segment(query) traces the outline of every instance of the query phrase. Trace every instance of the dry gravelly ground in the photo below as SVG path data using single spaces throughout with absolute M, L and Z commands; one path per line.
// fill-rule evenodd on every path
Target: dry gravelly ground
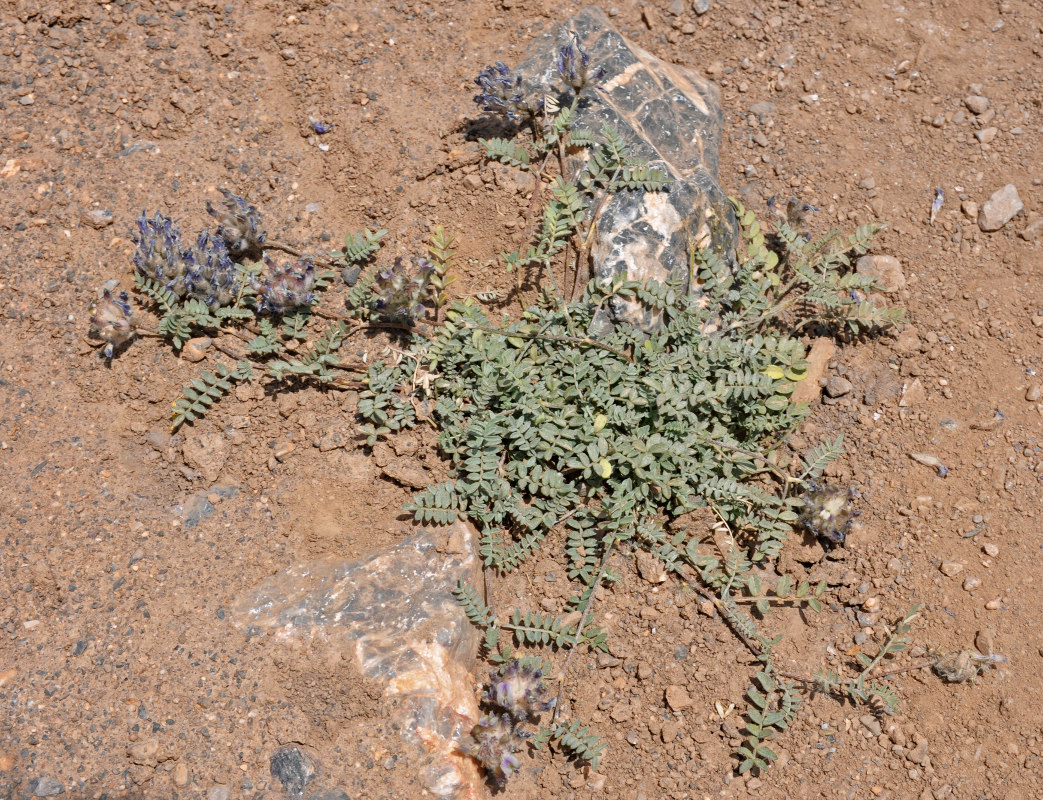
M 169 402 L 200 366 L 179 360 L 153 340 L 138 341 L 108 368 L 85 341 L 87 300 L 107 278 L 131 279 L 129 235 L 137 211 L 158 208 L 201 227 L 204 201 L 225 185 L 258 201 L 279 238 L 321 249 L 367 224 L 391 230 L 381 261 L 416 250 L 431 223 L 457 233 L 464 259 L 458 291 L 478 291 L 504 284 L 493 257 L 515 233 L 527 186 L 480 163 L 468 139 L 473 75 L 492 60 L 517 61 L 531 36 L 577 9 L 543 0 L 222 4 L 216 1 L 4 3 L 0 15 L 0 462 L 5 477 L 0 488 L 0 797 L 20 798 L 62 789 L 65 797 L 283 797 L 267 766 L 276 746 L 299 741 L 317 756 L 320 772 L 308 791 L 340 789 L 353 799 L 419 796 L 408 751 L 389 728 L 377 692 L 329 654 L 287 651 L 238 633 L 227 612 L 238 593 L 285 565 L 331 552 L 353 558 L 395 540 L 409 525 L 398 510 L 408 491 L 381 476 L 392 458 L 440 472 L 428 440 L 401 439 L 371 454 L 353 446 L 321 452 L 312 441 L 351 424 L 354 396 L 305 390 L 271 399 L 243 393 L 171 439 Z M 1026 798 L 1043 796 L 1040 484 L 1043 473 L 1040 385 L 1043 308 L 1041 229 L 1029 225 L 1043 209 L 1043 13 L 1033 0 L 908 2 L 800 0 L 716 0 L 702 17 L 684 2 L 618 0 L 609 10 L 625 33 L 657 55 L 703 70 L 720 82 L 726 119 L 724 183 L 748 199 L 794 193 L 822 208 L 814 229 L 878 219 L 893 223 L 874 250 L 900 258 L 907 285 L 891 299 L 908 307 L 911 325 L 872 342 L 840 348 L 830 367 L 854 388 L 819 408 L 793 448 L 845 431 L 850 452 L 830 474 L 860 489 L 863 527 L 835 556 L 794 549 L 782 566 L 831 581 L 832 613 L 773 617 L 790 666 L 838 665 L 861 631 L 922 604 L 915 642 L 944 650 L 990 640 L 1010 663 L 973 686 L 949 686 L 922 672 L 897 677 L 904 711 L 879 723 L 826 697 L 811 698 L 781 748 L 777 768 L 757 779 L 733 777 L 737 712 L 721 721 L 713 702 L 739 703 L 750 673 L 747 655 L 725 628 L 668 587 L 645 583 L 621 560 L 624 579 L 599 608 L 615 643 L 612 658 L 579 659 L 574 705 L 610 742 L 600 774 L 579 771 L 559 757 L 530 759 L 503 797 Z M 497 586 L 498 603 L 560 607 L 564 591 L 542 561 Z M 985 234 L 960 208 L 963 199 L 980 204 L 1008 181 L 1016 185 L 1026 209 L 1000 232 Z M 181 444 L 202 434 L 219 434 L 228 454 L 207 476 L 185 466 Z M 335 123 L 322 151 L 304 126 L 310 114 Z M 946 479 L 906 457 L 909 451 L 934 453 L 951 469 Z M 692 705 L 674 712 L 663 701 L 666 686 L 682 686 Z M 935 227 L 926 223 L 935 186 L 948 196 Z M 977 117 L 962 102 L 972 92 L 989 98 L 989 110 Z M 114 223 L 98 230 L 84 221 L 94 209 L 111 211 Z M 208 493 L 217 507 L 190 528 Z

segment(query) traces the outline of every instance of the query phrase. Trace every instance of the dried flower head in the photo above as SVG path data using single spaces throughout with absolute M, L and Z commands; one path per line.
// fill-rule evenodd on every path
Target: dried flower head
M 536 719 L 542 712 L 554 707 L 555 699 L 550 696 L 541 671 L 524 665 L 516 659 L 500 671 L 491 673 L 489 683 L 483 696 L 483 701 L 502 710 L 519 722 Z
M 258 303 L 258 309 L 263 312 L 280 314 L 298 307 L 312 304 L 315 300 L 314 287 L 316 278 L 314 262 L 305 256 L 290 264 L 277 265 L 266 258 L 265 262 L 269 273 L 264 281 L 256 281 L 253 286 L 260 296 Z
M 461 748 L 465 754 L 469 755 L 478 761 L 495 785 L 502 787 L 511 775 L 515 773 L 519 767 L 519 761 L 514 754 L 522 748 L 529 734 L 517 730 L 515 723 L 508 714 L 490 714 L 482 717 L 470 733 L 471 740 L 462 744 Z
M 945 681 L 953 683 L 960 683 L 971 682 L 980 674 L 997 664 L 1006 663 L 1008 659 L 1002 655 L 994 654 L 984 655 L 973 650 L 964 650 L 939 656 L 932 666 L 934 672 Z
M 242 197 L 222 188 L 223 201 L 217 208 L 207 200 L 206 206 L 208 213 L 218 221 L 218 234 L 225 242 L 230 253 L 237 258 L 245 256 L 259 256 L 266 236 L 259 211 Z
M 595 83 L 603 78 L 606 71 L 602 68 L 591 71 L 589 67 L 590 61 L 590 56 L 581 46 L 578 35 L 574 32 L 569 32 L 570 41 L 560 49 L 557 59 L 557 69 L 564 83 L 572 88 L 577 94 L 590 85 Z
M 115 348 L 120 346 L 133 337 L 135 328 L 132 318 L 132 311 L 127 292 L 121 291 L 117 297 L 106 287 L 99 297 L 93 300 L 89 306 L 90 320 L 90 334 L 106 342 L 103 352 L 105 357 L 111 359 Z
M 431 300 L 431 291 L 430 280 L 434 273 L 434 265 L 425 258 L 416 259 L 411 268 L 403 258 L 396 258 L 393 265 L 378 272 L 374 288 L 374 297 L 371 304 L 373 310 L 383 319 L 403 322 L 410 324 L 425 314 L 426 308 L 425 304 Z
M 501 61 L 482 70 L 475 79 L 475 83 L 481 88 L 480 93 L 474 97 L 474 101 L 481 106 L 483 110 L 501 113 L 511 120 L 516 122 L 524 118 L 534 118 L 542 106 L 542 100 L 534 101 L 525 90 L 523 77 L 520 73 L 514 74 L 508 66 Z
M 855 519 L 861 513 L 852 507 L 851 502 L 857 494 L 851 487 L 846 490 L 831 486 L 822 486 L 812 483 L 803 498 L 804 508 L 797 521 L 797 525 L 821 539 L 834 545 L 842 545 L 850 531 Z
M 133 258 L 138 273 L 144 277 L 164 285 L 184 274 L 185 268 L 185 253 L 181 245 L 180 232 L 171 219 L 156 211 L 154 218 L 148 218 L 143 210 L 137 221 L 138 232 L 133 236 L 137 248 Z

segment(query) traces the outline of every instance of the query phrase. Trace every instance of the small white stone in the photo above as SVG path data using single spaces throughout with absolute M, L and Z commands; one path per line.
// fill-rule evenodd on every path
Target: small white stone
M 941 572 L 949 577 L 954 577 L 964 569 L 964 565 L 958 562 L 943 562 L 940 567 Z

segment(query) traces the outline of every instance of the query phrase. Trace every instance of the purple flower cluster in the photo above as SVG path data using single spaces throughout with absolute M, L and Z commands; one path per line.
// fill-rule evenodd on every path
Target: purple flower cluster
M 143 276 L 164 285 L 183 274 L 185 269 L 184 260 L 185 254 L 181 246 L 180 232 L 171 219 L 158 212 L 150 220 L 143 211 L 137 221 L 138 231 L 134 238 L 137 248 L 133 258 L 137 271 Z
M 107 288 L 102 291 L 101 297 L 92 301 L 88 309 L 90 316 L 91 334 L 106 342 L 103 352 L 105 357 L 111 359 L 115 348 L 129 340 L 134 334 L 134 327 L 132 319 L 132 311 L 127 292 L 121 291 L 117 297 Z
M 606 71 L 602 68 L 590 71 L 590 55 L 581 47 L 578 35 L 570 31 L 570 41 L 559 52 L 557 60 L 557 69 L 564 83 L 573 89 L 577 94 L 587 87 L 602 79 Z
M 524 118 L 534 118 L 542 107 L 542 99 L 536 101 L 527 96 L 522 75 L 513 73 L 509 67 L 501 61 L 482 70 L 474 80 L 481 90 L 473 99 L 483 110 L 501 113 L 512 121 L 517 122 Z
M 313 290 L 316 281 L 315 266 L 311 259 L 303 257 L 290 264 L 277 265 L 266 258 L 265 262 L 268 270 L 268 277 L 263 281 L 255 281 L 252 288 L 259 293 L 258 311 L 280 314 L 301 306 L 310 305 L 316 299 Z
M 134 238 L 137 248 L 134 257 L 134 263 L 139 274 L 162 285 L 180 299 L 194 299 L 202 302 L 212 310 L 233 303 L 241 288 L 236 266 L 230 257 L 224 239 L 213 235 L 207 230 L 203 231 L 192 248 L 186 249 L 182 246 L 180 233 L 171 219 L 157 212 L 150 220 L 143 211 L 138 220 L 138 231 Z
M 257 209 L 243 198 L 222 187 L 223 202 L 217 208 L 207 200 L 206 206 L 208 213 L 218 221 L 218 234 L 224 241 L 231 255 L 236 258 L 247 256 L 255 257 L 260 255 L 266 234 L 262 227 L 261 215 Z
M 541 713 L 553 707 L 556 700 L 550 696 L 541 671 L 522 664 L 517 658 L 505 667 L 491 674 L 481 702 L 491 710 L 481 718 L 470 733 L 471 739 L 463 748 L 466 753 L 476 759 L 497 786 L 502 786 L 520 766 L 516 754 L 533 734 L 519 727 L 523 723 L 536 721 Z
M 425 304 L 431 299 L 431 289 L 430 280 L 434 273 L 434 265 L 426 259 L 418 257 L 412 270 L 402 258 L 397 258 L 392 266 L 386 268 L 378 273 L 374 287 L 375 295 L 371 303 L 373 311 L 383 319 L 411 323 L 423 316 L 426 310 Z

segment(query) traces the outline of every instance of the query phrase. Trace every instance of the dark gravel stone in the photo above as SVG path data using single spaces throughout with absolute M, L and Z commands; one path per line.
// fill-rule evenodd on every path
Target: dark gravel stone
M 301 797 L 307 787 L 315 778 L 316 772 L 313 760 L 298 747 L 294 745 L 280 747 L 270 758 L 270 772 L 272 776 L 281 782 L 286 793 L 293 797 Z

